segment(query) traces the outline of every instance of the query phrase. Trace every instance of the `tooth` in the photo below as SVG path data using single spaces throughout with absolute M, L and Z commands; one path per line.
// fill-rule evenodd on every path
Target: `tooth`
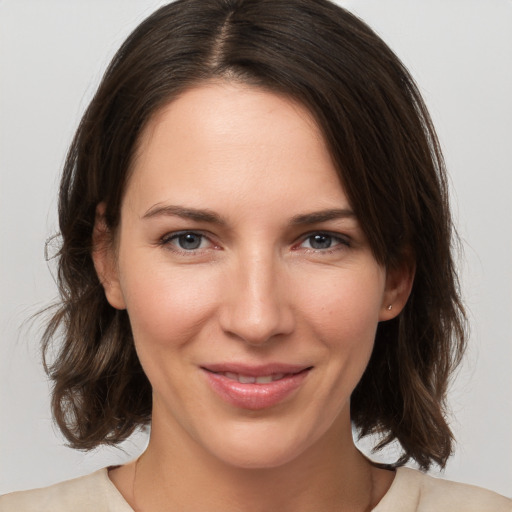
M 224 375 L 227 378 L 233 380 L 238 380 L 238 375 L 235 373 L 229 372 L 225 372 Z
M 256 382 L 256 378 L 251 376 L 238 375 L 238 381 L 241 383 L 254 383 Z
M 280 379 L 284 378 L 285 374 L 284 373 L 280 373 L 278 374 L 273 374 L 272 377 L 272 381 L 280 380 Z
M 256 379 L 256 383 L 261 384 L 269 383 L 273 381 L 274 380 L 272 375 L 267 375 L 269 376 L 265 376 L 257 377 Z

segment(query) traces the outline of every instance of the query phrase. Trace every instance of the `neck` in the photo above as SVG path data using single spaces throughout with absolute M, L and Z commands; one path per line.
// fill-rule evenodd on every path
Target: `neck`
M 181 439 L 170 444 L 162 426 L 154 423 L 148 449 L 130 469 L 132 476 L 132 488 L 124 494 L 136 512 L 158 512 L 179 510 L 183 512 L 202 510 L 229 512 L 234 511 L 261 512 L 271 510 L 301 512 L 315 510 L 330 511 L 338 510 L 359 512 L 372 510 L 389 486 L 393 477 L 387 472 L 388 483 L 383 482 L 381 470 L 376 470 L 354 446 L 350 429 L 334 429 L 293 460 L 275 467 L 253 469 L 236 467 L 226 463 L 207 453 L 191 439 Z

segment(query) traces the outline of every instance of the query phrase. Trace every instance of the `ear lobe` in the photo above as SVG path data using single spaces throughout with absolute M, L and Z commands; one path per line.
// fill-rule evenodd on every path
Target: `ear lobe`
M 112 234 L 105 221 L 105 203 L 98 203 L 96 210 L 95 221 L 92 238 L 92 257 L 99 280 L 103 287 L 107 299 L 111 306 L 117 309 L 126 309 L 126 307 L 119 280 L 115 249 L 112 238 Z
M 386 286 L 379 317 L 379 321 L 385 321 L 396 317 L 403 309 L 408 299 L 412 289 L 415 273 L 415 263 L 411 260 L 407 258 L 398 267 L 392 268 L 388 268 L 386 272 Z

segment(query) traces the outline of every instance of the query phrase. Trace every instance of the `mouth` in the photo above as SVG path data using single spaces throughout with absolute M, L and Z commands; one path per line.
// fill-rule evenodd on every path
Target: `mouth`
M 200 368 L 204 371 L 207 381 L 214 393 L 224 401 L 237 408 L 253 410 L 265 409 L 276 405 L 293 396 L 302 386 L 313 367 L 309 366 L 275 365 L 257 366 L 231 365 L 208 365 Z
M 293 373 L 277 373 L 266 375 L 261 376 L 257 376 L 245 375 L 232 372 L 213 372 L 218 375 L 222 375 L 228 379 L 244 384 L 267 384 L 294 375 Z

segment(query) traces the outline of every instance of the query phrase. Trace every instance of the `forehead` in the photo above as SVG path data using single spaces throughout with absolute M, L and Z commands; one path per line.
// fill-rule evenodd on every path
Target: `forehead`
M 275 201 L 279 201 L 293 190 L 303 195 L 314 194 L 319 207 L 323 207 L 322 202 L 346 202 L 337 172 L 319 128 L 308 110 L 290 98 L 247 85 L 228 83 L 208 83 L 188 90 L 156 112 L 144 129 L 138 144 L 127 195 L 137 190 L 139 204 L 167 195 L 174 200 L 184 193 L 188 201 L 215 203 L 215 193 L 222 202 L 229 198 L 234 203 L 241 198 L 252 199 L 246 205 Z
M 293 133 L 297 134 L 301 132 L 305 137 L 323 142 L 321 131 L 309 110 L 291 97 L 259 87 L 238 82 L 219 80 L 211 80 L 184 91 L 155 112 L 150 119 L 138 140 L 136 154 L 140 155 L 156 142 L 155 137 L 164 136 L 187 139 L 187 134 L 194 135 L 197 142 L 201 142 L 197 135 L 204 136 L 204 141 L 217 136 L 224 137 L 229 136 L 231 143 L 243 141 L 253 142 L 256 132 L 253 128 L 265 125 L 268 131 L 262 133 L 260 142 L 268 144 L 269 140 L 261 140 L 268 134 L 276 132 L 285 127 Z

